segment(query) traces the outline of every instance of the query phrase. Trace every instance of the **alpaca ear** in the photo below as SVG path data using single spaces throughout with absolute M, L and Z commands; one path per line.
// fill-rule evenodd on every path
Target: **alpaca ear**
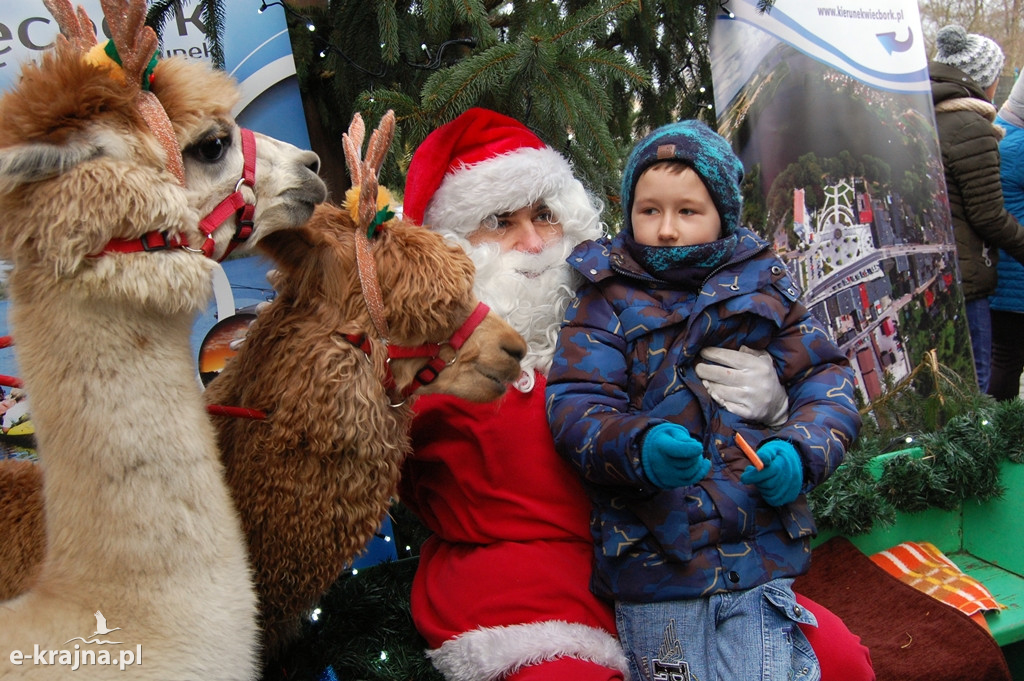
M 303 296 L 317 297 L 333 301 L 344 301 L 349 300 L 352 277 L 341 276 L 336 273 L 355 272 L 354 249 L 350 240 L 346 242 L 339 232 L 351 223 L 350 218 L 333 207 L 322 209 L 318 206 L 309 222 L 297 229 L 277 231 L 267 235 L 258 243 L 257 248 L 273 261 L 279 275 L 280 286 L 275 283 L 275 289 L 282 290 L 286 285 L 303 292 Z M 351 263 L 345 261 L 345 252 L 351 253 Z M 334 221 L 341 220 L 341 226 Z
M 102 153 L 95 145 L 87 143 L 67 144 L 58 145 L 39 142 L 33 142 L 0 149 L 0 196 L 7 195 L 27 185 L 52 179 L 82 163 L 97 157 Z M 22 229 L 23 225 L 0 221 L 0 258 L 14 260 L 15 253 L 26 247 L 34 249 L 33 243 L 35 235 L 32 231 Z M 66 269 L 58 266 L 60 270 Z
M 284 280 L 294 279 L 298 270 L 309 261 L 312 251 L 323 244 L 323 236 L 317 231 L 310 228 L 308 224 L 297 229 L 276 231 L 267 235 L 258 242 L 257 248 L 270 259 L 274 262 L 275 269 L 279 271 L 279 276 Z
M 81 141 L 76 143 L 57 145 L 45 143 L 26 143 L 0 150 L 0 194 L 6 194 L 23 185 L 50 179 L 69 170 L 82 163 L 98 157 L 101 153 L 100 149 L 92 143 Z

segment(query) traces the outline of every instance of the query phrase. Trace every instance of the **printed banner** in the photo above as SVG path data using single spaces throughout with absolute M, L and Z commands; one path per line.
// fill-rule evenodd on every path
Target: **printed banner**
M 909 374 L 933 348 L 940 363 L 967 377 L 974 375 L 944 178 L 930 93 L 925 47 L 916 0 L 819 2 L 778 0 L 767 14 L 758 13 L 754 0 L 728 1 L 715 23 L 711 43 L 712 70 L 719 132 L 731 140 L 746 169 L 744 220 L 775 246 L 803 288 L 805 304 L 825 323 L 854 366 L 862 397 L 868 403 Z
M 260 3 L 249 0 L 225 0 L 225 34 L 222 38 L 225 56 L 225 69 L 238 80 L 243 96 L 234 113 L 240 125 L 308 149 L 309 144 L 284 12 L 279 4 L 258 12 Z M 17 78 L 22 63 L 33 59 L 52 46 L 59 29 L 41 0 L 0 3 L 0 90 L 6 90 Z M 167 56 L 183 55 L 195 59 L 210 59 L 210 51 L 200 16 L 200 2 L 178 3 L 171 19 L 163 27 L 161 54 Z M 95 22 L 103 17 L 99 0 L 73 0 L 74 5 L 83 7 Z M 98 30 L 99 40 L 109 38 L 108 28 L 102 20 Z

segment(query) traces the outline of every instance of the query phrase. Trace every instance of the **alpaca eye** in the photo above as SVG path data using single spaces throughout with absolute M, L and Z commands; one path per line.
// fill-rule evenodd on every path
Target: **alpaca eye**
M 214 163 L 220 161 L 223 157 L 229 145 L 229 138 L 221 136 L 209 136 L 193 146 L 192 151 L 195 156 L 200 160 L 209 163 Z

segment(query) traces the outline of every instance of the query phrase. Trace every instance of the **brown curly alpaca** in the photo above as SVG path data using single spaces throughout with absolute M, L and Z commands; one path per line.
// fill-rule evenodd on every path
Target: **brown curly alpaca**
M 360 280 L 356 249 L 375 208 L 377 162 L 362 175 L 363 216 L 358 222 L 347 208 L 320 205 L 309 223 L 301 230 L 271 235 L 258 244 L 279 268 L 278 296 L 250 327 L 244 346 L 206 390 L 208 403 L 249 407 L 269 412 L 265 420 L 216 417 L 226 475 L 248 535 L 267 653 L 271 658 L 298 633 L 301 620 L 378 529 L 396 491 L 401 461 L 410 449 L 408 433 L 412 413 L 408 400 L 396 406 L 402 388 L 410 385 L 427 358 L 388 360 L 388 348 L 377 333 Z M 474 268 L 467 254 L 435 233 L 400 220 L 390 220 L 369 241 L 383 302 L 383 315 L 391 347 L 444 342 L 456 332 L 479 304 L 472 292 Z M 432 382 L 416 392 L 448 392 L 476 401 L 496 400 L 519 374 L 519 361 L 527 350 L 521 336 L 490 312 L 457 353 L 443 345 L 442 357 L 450 362 Z M 368 355 L 350 339 L 364 336 L 369 344 Z M 397 387 L 393 392 L 384 387 L 389 367 Z
M 214 432 L 204 409 L 189 342 L 193 320 L 211 299 L 213 260 L 225 252 L 236 230 L 234 215 L 206 222 L 201 218 L 233 190 L 242 175 L 243 148 L 255 145 L 256 181 L 242 191 L 256 225 L 250 240 L 303 224 L 326 193 L 315 154 L 239 129 L 229 113 L 239 96 L 232 79 L 207 65 L 173 58 L 158 63 L 149 79 L 145 74 L 157 46 L 156 34 L 145 26 L 145 0 L 100 0 L 120 63 L 107 58 L 96 42 L 91 20 L 64 0 L 43 0 L 66 36 L 36 63 L 25 65 L 17 84 L 0 99 L 0 254 L 9 264 L 10 321 L 20 370 L 32 407 L 40 464 L 30 471 L 20 461 L 0 464 L 0 504 L 5 518 L 21 517 L 0 532 L 24 531 L 20 538 L 0 540 L 23 557 L 0 564 L 0 583 L 10 595 L 9 569 L 33 576 L 25 592 L 0 604 L 0 640 L 5 644 L 0 680 L 29 673 L 39 679 L 64 679 L 72 671 L 59 664 L 15 663 L 11 651 L 70 649 L 76 634 L 105 630 L 105 616 L 126 648 L 144 650 L 130 677 L 138 679 L 251 679 L 258 671 L 256 602 L 241 525 L 225 484 Z M 74 671 L 79 679 L 121 678 L 119 665 L 86 664 Z M 37 569 L 19 568 L 32 560 L 43 545 Z
M 0 525 L 3 529 L 0 541 L 0 568 L 9 578 L 0 580 L 0 603 L 22 592 L 34 579 L 45 553 L 45 525 L 43 511 L 42 477 L 39 465 L 31 461 L 12 461 L 4 461 L 0 469 Z

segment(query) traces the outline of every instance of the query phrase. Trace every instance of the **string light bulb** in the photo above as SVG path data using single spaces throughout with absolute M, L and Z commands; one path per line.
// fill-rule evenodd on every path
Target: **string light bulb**
M 275 5 L 279 5 L 283 8 L 287 9 L 283 2 L 279 0 L 274 0 L 270 2 L 266 2 L 265 0 L 261 0 L 261 5 L 257 12 L 259 14 L 261 14 L 270 7 Z

